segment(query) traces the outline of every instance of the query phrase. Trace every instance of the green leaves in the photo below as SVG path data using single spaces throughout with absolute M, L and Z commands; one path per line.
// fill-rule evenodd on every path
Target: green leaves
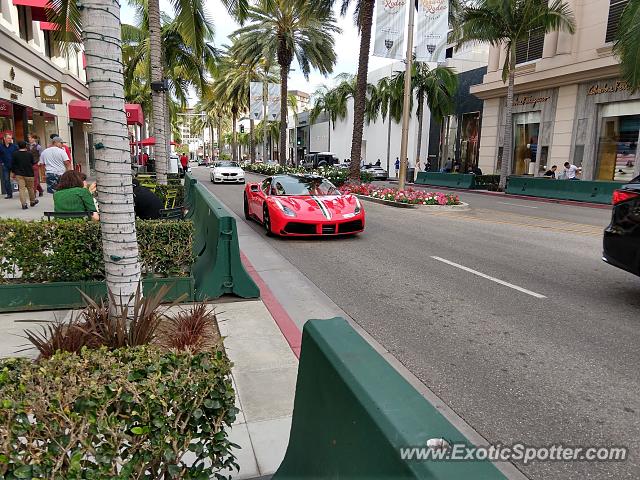
M 228 475 L 237 465 L 232 450 L 236 447 L 227 439 L 227 432 L 235 418 L 234 395 L 226 396 L 223 392 L 233 392 L 230 374 L 230 362 L 220 349 L 199 353 L 172 351 L 146 346 L 112 351 L 85 349 L 78 354 L 61 353 L 37 363 L 24 359 L 0 361 L 0 369 L 7 377 L 7 382 L 0 385 L 0 400 L 11 408 L 0 408 L 0 424 L 3 436 L 3 451 L 0 455 L 0 478 L 105 479 L 213 478 L 215 474 Z M 181 462 L 188 451 L 194 460 L 187 464 Z M 130 372 L 153 372 L 155 375 L 140 375 Z M 147 469 L 154 464 L 153 473 Z
M 0 223 L 0 249 L 3 253 L 0 263 L 0 282 L 54 282 L 88 280 L 102 280 L 104 276 L 104 263 L 99 223 L 80 220 L 26 222 L 21 220 L 3 219 Z M 143 271 L 144 275 L 165 276 L 188 276 L 193 259 L 192 246 L 193 224 L 187 221 L 176 222 L 162 221 L 137 221 L 137 234 Z

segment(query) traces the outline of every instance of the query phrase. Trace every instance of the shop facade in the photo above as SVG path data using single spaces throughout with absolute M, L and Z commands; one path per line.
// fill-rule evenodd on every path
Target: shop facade
M 610 2 L 606 0 L 595 0 L 587 5 L 573 0 L 567 1 L 577 20 L 575 33 L 559 32 L 530 32 L 527 40 L 517 45 L 513 113 L 513 160 L 509 172 L 518 175 L 539 175 L 554 165 L 561 169 L 566 161 L 582 168 L 581 179 L 627 182 L 640 173 L 638 142 L 640 138 L 640 91 L 634 93 L 620 77 L 619 62 L 613 51 L 620 14 L 626 2 Z M 486 173 L 499 173 L 504 156 L 507 88 L 502 76 L 502 67 L 507 57 L 506 48 L 494 45 L 490 50 L 487 72 L 481 84 L 471 87 L 471 93 L 484 101 L 482 135 L 479 152 L 479 167 Z
M 53 46 L 48 33 L 51 27 L 45 21 L 35 21 L 37 9 L 25 6 L 23 0 L 16 0 L 12 3 L 3 1 L 3 9 L 0 21 L 0 132 L 12 132 L 16 141 L 25 140 L 30 133 L 38 135 L 43 146 L 48 144 L 50 135 L 54 133 L 59 134 L 71 148 L 74 161 L 82 169 L 88 167 L 87 143 L 87 134 L 81 125 L 77 125 L 69 118 L 68 105 L 74 100 L 86 100 L 88 96 L 82 61 L 81 51 L 75 51 L 63 58 L 58 50 Z M 40 92 L 41 80 L 59 90 L 54 93 L 61 100 L 57 103 L 49 103 L 42 100 L 44 92 Z

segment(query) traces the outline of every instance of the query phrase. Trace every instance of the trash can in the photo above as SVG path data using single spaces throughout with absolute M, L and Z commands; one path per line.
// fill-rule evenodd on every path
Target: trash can
M 409 183 L 414 183 L 415 173 L 415 168 L 407 168 L 406 178 L 406 182 Z

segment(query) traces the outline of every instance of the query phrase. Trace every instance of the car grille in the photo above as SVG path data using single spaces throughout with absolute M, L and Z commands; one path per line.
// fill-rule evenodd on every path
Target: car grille
M 222 176 L 231 177 L 229 176 L 233 177 L 237 176 L 237 173 L 222 173 Z
M 290 222 L 286 224 L 284 229 L 285 233 L 296 234 L 312 234 L 310 235 L 316 234 L 316 224 L 309 224 L 297 222 Z
M 336 232 L 336 225 L 322 225 L 322 234 L 335 234 Z
M 355 220 L 349 222 L 343 223 L 338 225 L 338 233 L 350 233 L 357 232 L 363 230 L 363 224 L 362 220 Z

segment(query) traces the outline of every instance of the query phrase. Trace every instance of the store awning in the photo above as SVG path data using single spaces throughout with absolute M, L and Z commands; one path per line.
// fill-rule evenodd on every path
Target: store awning
M 89 100 L 71 100 L 69 103 L 69 116 L 70 120 L 85 122 L 91 122 L 91 108 Z M 141 105 L 137 104 L 126 104 L 125 109 L 127 117 L 127 123 L 131 125 L 141 125 L 144 121 Z
M 139 141 L 130 143 L 132 144 L 130 145 L 136 145 L 141 147 L 154 146 L 156 143 L 156 138 L 152 136 L 146 139 Z M 174 146 L 178 145 L 175 141 L 171 141 L 170 144 Z
M 13 117 L 13 104 L 10 102 L 4 100 L 0 100 L 0 117 Z
M 49 0 L 13 0 L 13 5 L 17 6 L 21 6 L 30 7 L 33 21 L 47 22 L 48 18 L 47 17 L 46 11 Z

